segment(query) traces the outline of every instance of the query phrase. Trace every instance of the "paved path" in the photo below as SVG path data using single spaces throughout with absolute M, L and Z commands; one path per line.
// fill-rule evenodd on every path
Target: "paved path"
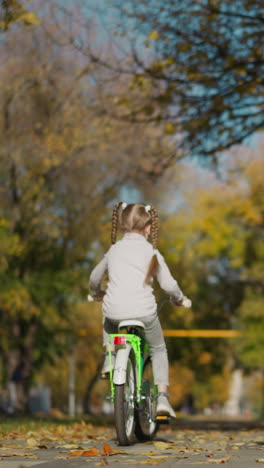
M 206 422 L 180 423 L 175 422 L 173 426 L 161 429 L 157 435 L 154 441 L 146 443 L 136 443 L 128 447 L 119 447 L 116 442 L 114 427 L 104 428 L 88 425 L 86 436 L 79 440 L 68 438 L 66 433 L 62 433 L 60 438 L 57 433 L 54 438 L 42 436 L 38 440 L 35 435 L 24 440 L 10 439 L 0 441 L 0 468 L 84 468 L 101 466 L 118 467 L 128 466 L 132 467 L 155 465 L 162 467 L 173 467 L 192 468 L 199 465 L 210 465 L 225 464 L 231 468 L 251 468 L 264 466 L 264 425 L 253 426 L 243 424 Z

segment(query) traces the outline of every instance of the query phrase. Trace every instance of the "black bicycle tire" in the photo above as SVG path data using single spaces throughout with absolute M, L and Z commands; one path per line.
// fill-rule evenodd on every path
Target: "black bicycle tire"
M 159 428 L 159 425 L 156 421 L 155 423 L 152 430 L 150 432 L 146 433 L 143 428 L 140 417 L 140 412 L 141 410 L 139 406 L 136 410 L 135 415 L 135 434 L 138 440 L 141 441 L 149 441 L 153 439 Z M 145 362 L 144 364 L 142 376 L 142 383 L 144 379 L 144 374 L 147 368 L 150 368 L 152 373 L 152 366 L 150 358 L 148 358 Z M 150 384 L 152 389 L 154 387 L 153 378 Z
M 115 414 L 115 425 L 117 437 L 120 446 L 125 446 L 129 445 L 133 442 L 134 438 L 135 424 L 135 409 L 133 415 L 133 422 L 131 430 L 128 436 L 126 429 L 127 419 L 127 415 L 125 407 L 125 398 L 126 384 L 119 385 L 115 384 L 114 412 Z M 132 350 L 131 351 L 128 358 L 128 363 L 130 360 L 133 375 L 134 383 L 134 400 L 135 402 L 136 386 L 136 378 L 135 363 L 134 354 Z

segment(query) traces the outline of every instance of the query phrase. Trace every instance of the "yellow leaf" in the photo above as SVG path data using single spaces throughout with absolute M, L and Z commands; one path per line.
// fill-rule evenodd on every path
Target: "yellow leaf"
M 40 20 L 39 19 L 36 15 L 35 13 L 31 12 L 26 12 L 18 18 L 19 20 L 23 21 L 27 24 L 30 25 L 28 24 L 36 25 L 40 24 Z
M 4 452 L 6 453 L 1 453 L 1 457 L 12 457 L 16 456 L 23 457 L 31 457 L 31 455 L 27 453 L 23 452 Z
M 168 57 L 166 61 L 168 65 L 173 65 L 175 63 L 175 59 L 173 57 L 169 57 L 169 59 Z
M 38 446 L 39 442 L 39 441 L 33 438 L 29 438 L 27 441 L 27 446 L 31 448 L 36 447 Z
M 175 128 L 173 124 L 170 122 L 168 122 L 165 127 L 165 133 L 168 134 L 173 134 L 175 132 Z
M 158 32 L 156 31 L 151 31 L 148 36 L 148 39 L 151 40 L 156 40 L 160 38 L 160 36 Z
M 60 445 L 57 447 L 55 448 L 62 448 L 74 450 L 83 450 L 85 449 L 80 446 L 75 444 L 62 444 L 64 445 Z
M 158 452 L 152 451 L 144 453 L 143 453 L 140 455 L 147 456 L 152 456 L 158 454 Z
M 171 448 L 171 444 L 160 441 L 156 441 L 155 443 L 154 441 L 154 445 L 157 449 L 162 450 L 167 450 L 165 449 Z

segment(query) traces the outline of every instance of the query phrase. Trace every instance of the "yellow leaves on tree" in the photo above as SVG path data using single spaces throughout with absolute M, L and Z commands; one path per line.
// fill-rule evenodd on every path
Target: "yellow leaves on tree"
M 175 125 L 174 127 L 173 123 L 169 122 L 165 125 L 165 134 L 166 134 L 170 135 L 175 133 Z
M 0 300 L 2 309 L 6 311 L 10 318 L 18 318 L 23 316 L 24 319 L 28 319 L 31 317 L 40 315 L 40 309 L 33 304 L 27 289 L 15 284 L 14 287 L 0 292 Z
M 160 38 L 160 34 L 156 31 L 152 30 L 154 31 L 151 31 L 147 37 L 148 40 L 154 40 L 154 41 L 159 39 Z
M 4 2 L 2 2 L 2 13 L 0 21 L 0 29 L 3 29 L 5 31 L 14 23 L 23 22 L 25 26 L 37 25 L 41 22 L 34 12 L 26 10 L 22 2 L 18 0 L 7 0 Z
M 22 254 L 23 250 L 23 246 L 20 240 L 18 235 L 11 232 L 10 225 L 10 221 L 9 221 L 2 217 L 0 217 L 0 273 L 4 272 L 8 267 L 10 259 L 14 256 L 18 257 Z

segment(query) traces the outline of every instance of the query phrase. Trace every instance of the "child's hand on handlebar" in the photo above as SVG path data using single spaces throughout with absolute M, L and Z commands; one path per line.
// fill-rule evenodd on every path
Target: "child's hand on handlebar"
M 178 306 L 182 306 L 186 308 L 190 308 L 192 305 L 192 301 L 185 296 L 184 295 L 181 301 L 177 301 L 176 299 L 172 298 L 171 299 L 172 304 Z
M 183 300 L 182 301 L 182 306 L 186 308 L 191 308 L 192 306 L 192 301 L 188 298 L 184 296 Z
M 100 301 L 98 302 L 102 301 L 105 294 L 105 291 L 101 290 L 99 291 L 93 296 L 95 301 Z
M 100 302 L 102 301 L 105 294 L 105 291 L 101 290 L 99 291 L 97 291 L 96 294 L 90 295 L 88 295 L 88 301 L 90 302 L 94 301 L 98 301 Z

